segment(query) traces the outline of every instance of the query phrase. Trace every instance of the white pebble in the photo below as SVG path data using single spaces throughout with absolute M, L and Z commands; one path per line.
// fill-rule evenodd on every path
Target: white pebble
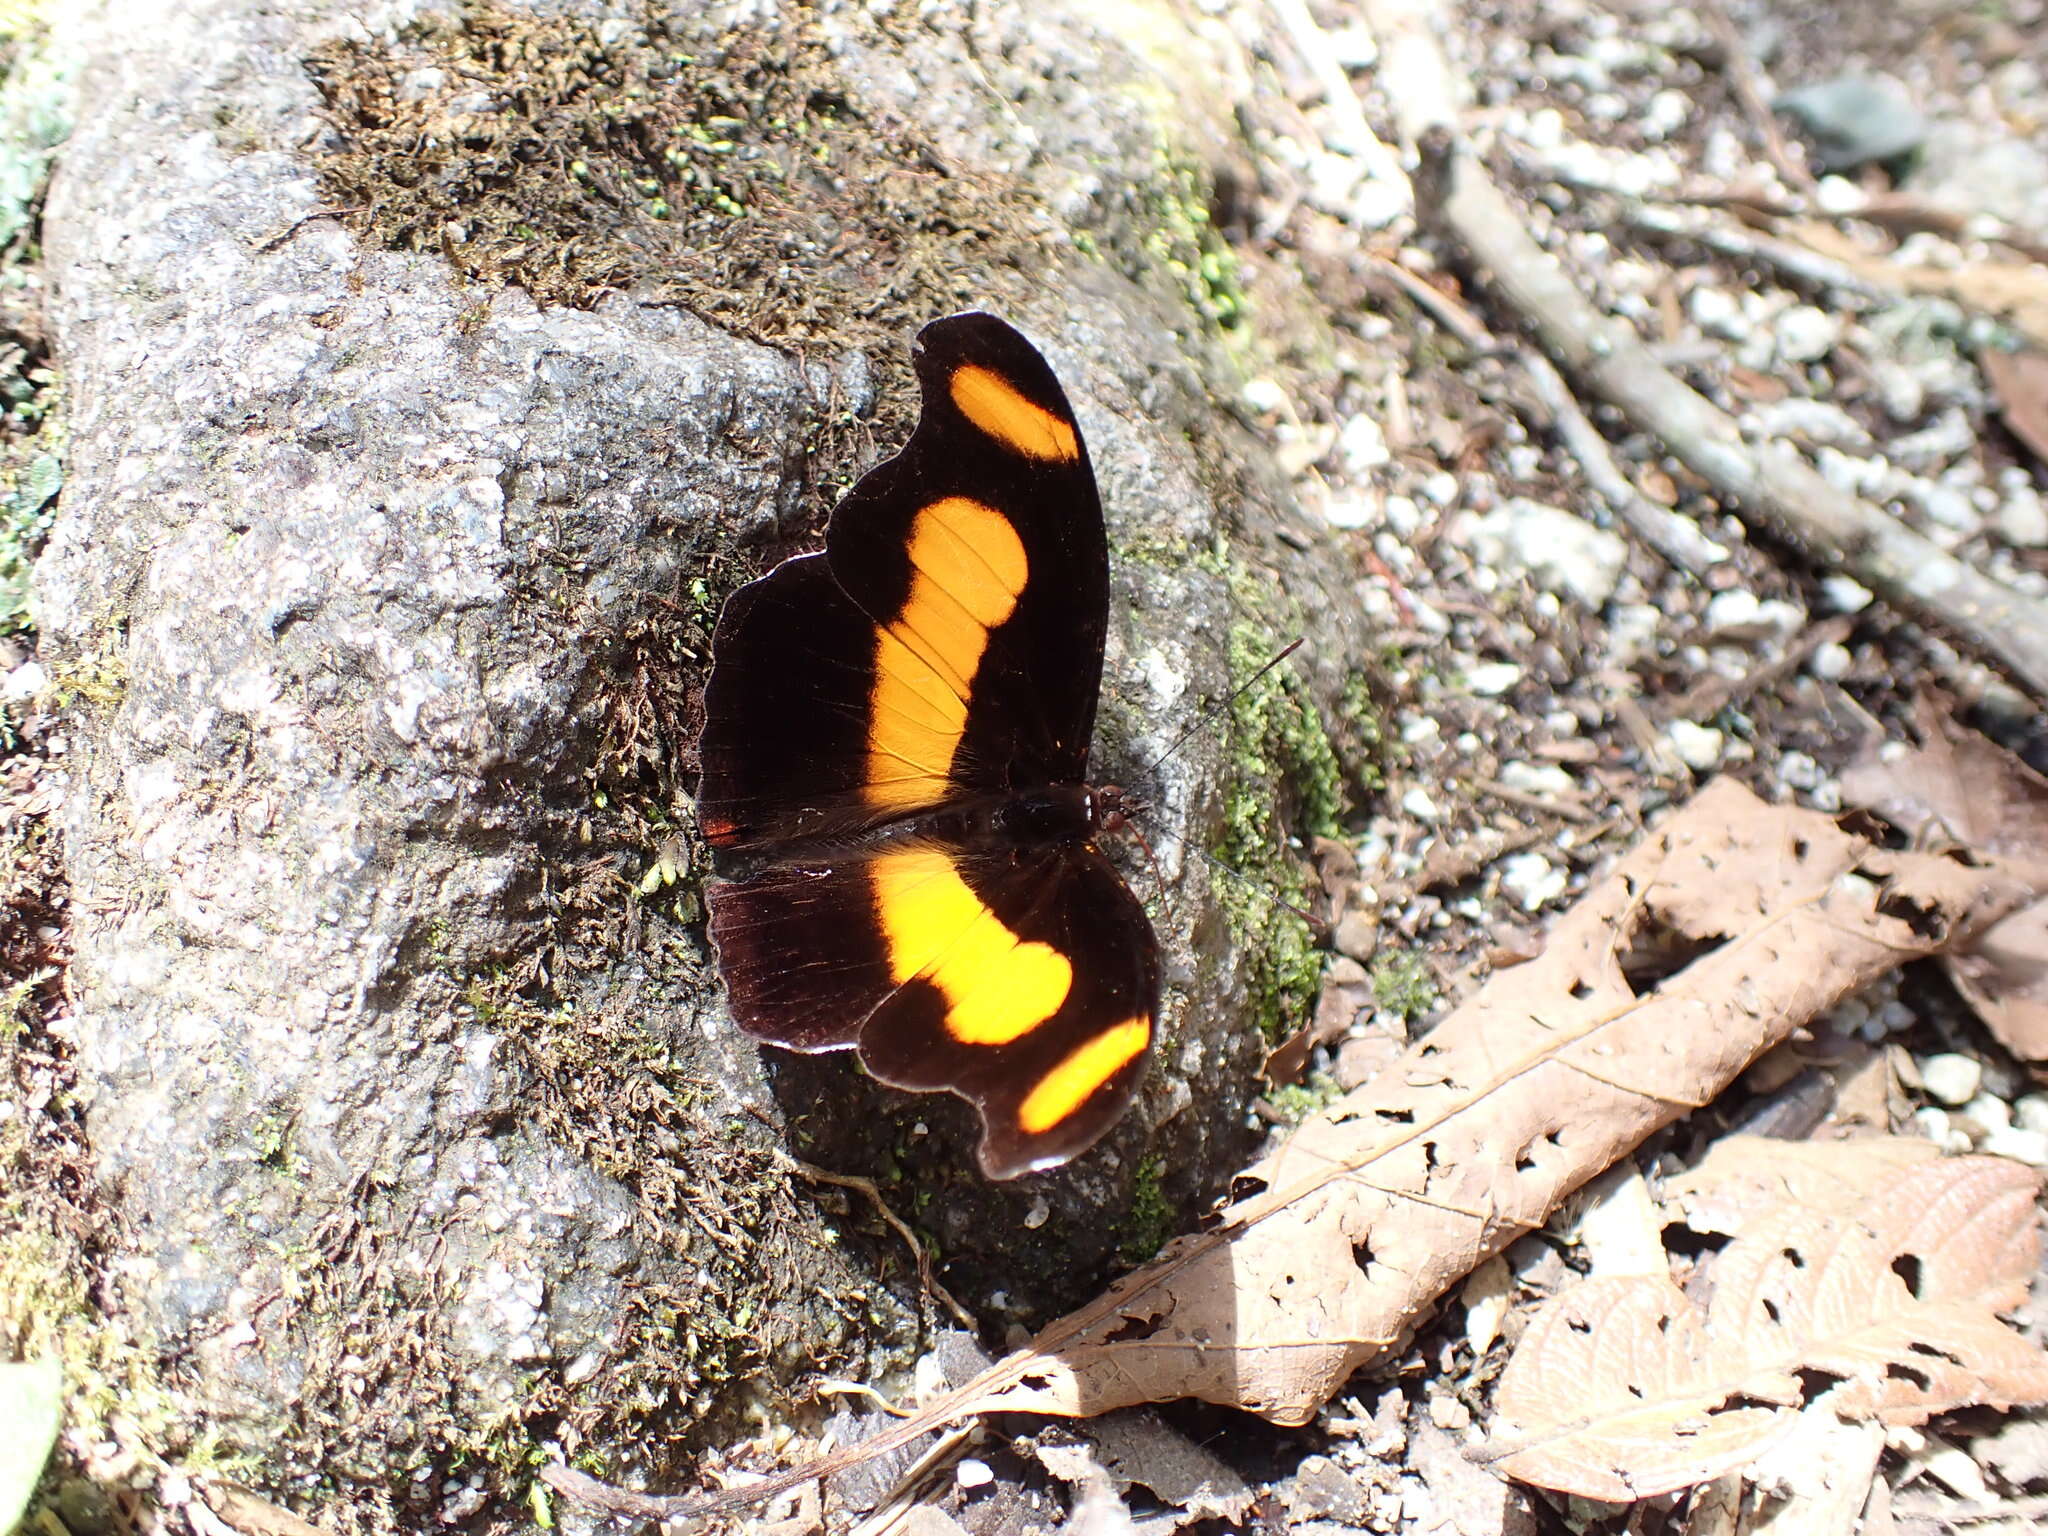
M 1340 430 L 1338 440 L 1338 451 L 1345 468 L 1354 475 L 1365 473 L 1389 463 L 1391 453 L 1382 430 L 1372 415 L 1360 413 L 1348 419 Z
M 1385 500 L 1384 512 L 1387 525 L 1393 532 L 1404 540 L 1411 538 L 1421 526 L 1423 517 L 1420 507 L 1412 498 L 1404 495 L 1388 495 Z
M 1484 565 L 1503 565 L 1528 572 L 1541 588 L 1574 598 L 1587 609 L 1598 610 L 1610 599 L 1626 565 L 1628 546 L 1621 538 L 1562 508 L 1516 496 L 1485 516 L 1472 519 L 1463 529 L 1474 553 Z
M 1837 643 L 1829 643 L 1816 648 L 1809 661 L 1808 669 L 1813 676 L 1823 680 L 1836 681 L 1848 675 L 1853 666 L 1853 658 L 1848 649 Z
M 1846 614 L 1860 612 L 1873 601 L 1873 593 L 1849 577 L 1837 574 L 1824 578 L 1821 584 L 1822 590 L 1834 612 Z
M 1981 1063 L 1975 1058 L 1955 1053 L 1940 1053 L 1927 1058 L 1920 1063 L 1920 1075 L 1928 1093 L 1943 1104 L 1955 1106 L 1966 1104 L 1976 1095 L 1981 1084 L 1983 1072 Z
M 1243 386 L 1241 397 L 1246 406 L 1255 413 L 1261 415 L 1280 412 L 1287 404 L 1287 397 L 1282 387 L 1274 380 L 1262 377 L 1250 380 Z
M 956 1469 L 956 1481 L 961 1488 L 970 1489 L 986 1486 L 994 1481 L 994 1473 L 986 1463 L 978 1459 L 968 1458 L 960 1462 Z
M 36 660 L 28 660 L 23 662 L 7 674 L 4 683 L 0 683 L 0 702 L 19 703 L 33 698 L 43 692 L 49 681 L 46 669 Z
M 1778 355 L 1788 362 L 1805 363 L 1818 361 L 1832 350 L 1840 338 L 1841 322 L 1837 317 L 1809 304 L 1790 308 L 1777 319 L 1775 334 Z
M 1323 508 L 1323 516 L 1326 523 L 1336 529 L 1354 530 L 1370 527 L 1380 521 L 1380 509 L 1376 509 L 1369 498 L 1353 496 L 1338 496 L 1328 499 Z
M 1979 1092 L 1962 1108 L 1962 1113 L 1986 1131 L 2010 1127 L 2012 1123 L 2012 1107 L 2003 1100 L 1991 1094 Z
M 1500 885 L 1503 892 L 1517 900 L 1525 911 L 1533 911 L 1564 894 L 1568 884 L 1568 873 L 1540 853 L 1526 851 L 1508 856 L 1501 863 Z
M 1738 301 L 1722 289 L 1711 287 L 1701 287 L 1693 290 L 1687 302 L 1693 321 L 1705 333 L 1719 339 L 1739 342 L 1749 335 L 1752 328 Z
M 1666 739 L 1682 762 L 1697 772 L 1709 772 L 1719 763 L 1725 746 L 1726 736 L 1719 730 L 1685 720 L 1673 720 L 1666 728 Z
M 2007 488 L 2005 497 L 1995 516 L 1995 525 L 2000 537 L 2010 545 L 2020 548 L 2048 548 L 2048 505 L 2029 483 Z
M 1465 675 L 1466 688 L 1472 693 L 1482 697 L 1498 697 L 1512 690 L 1522 678 L 1523 670 L 1519 665 L 1507 662 L 1481 663 L 1468 669 Z
M 1425 790 L 1418 786 L 1408 790 L 1402 795 L 1401 806 L 1405 813 L 1419 820 L 1434 821 L 1440 814 L 1432 799 Z
M 1576 793 L 1577 786 L 1568 770 L 1557 764 L 1538 764 L 1514 759 L 1502 765 L 1499 776 L 1502 785 L 1522 793 L 1540 796 L 1570 796 Z
M 1778 778 L 1789 787 L 1797 790 L 1812 791 L 1823 781 L 1824 774 L 1817 762 L 1806 754 L 1795 751 L 1788 751 L 1780 759 L 1778 765 Z
M 2028 1094 L 2018 1099 L 2014 1105 L 2014 1124 L 2021 1129 L 2048 1133 L 2048 1097 L 2040 1094 Z
M 1984 1153 L 2010 1158 L 2035 1167 L 2048 1167 L 2048 1132 L 2010 1127 L 1998 1127 L 1986 1134 L 1980 1146 Z

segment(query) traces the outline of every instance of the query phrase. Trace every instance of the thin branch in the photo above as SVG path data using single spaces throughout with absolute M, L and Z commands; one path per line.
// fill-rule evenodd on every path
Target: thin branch
M 1525 349 L 1520 358 L 1534 390 L 1535 399 L 1564 446 L 1580 464 L 1590 486 L 1613 515 L 1676 570 L 1696 575 L 1729 557 L 1726 548 L 1708 538 L 1697 522 L 1649 498 L 1630 482 L 1612 456 L 1606 440 L 1586 414 L 1560 374 L 1540 350 Z
M 1811 190 L 1817 183 L 1801 157 L 1792 151 L 1769 104 L 1765 100 L 1744 39 L 1719 0 L 1701 0 L 1699 11 L 1722 49 L 1724 73 L 1758 134 L 1764 153 L 1790 187 Z
M 1631 329 L 1614 323 L 1579 292 L 1562 268 L 1529 234 L 1520 215 L 1460 140 L 1449 93 L 1417 71 L 1418 93 L 1401 100 L 1410 76 L 1390 73 L 1382 81 L 1396 96 L 1395 111 L 1422 151 L 1423 171 L 1417 178 L 1418 208 L 1432 224 L 1462 244 L 1500 297 L 1528 322 L 1553 360 L 1658 438 L 1755 525 L 1845 571 L 1876 593 L 1943 626 L 2000 662 L 2036 696 L 2048 696 L 2048 608 L 1963 563 L 1880 508 L 1831 484 L 1789 446 L 1778 442 L 1746 443 L 1735 420 L 1663 368 Z M 1436 46 L 1418 0 L 1366 0 L 1366 15 L 1383 36 L 1396 31 L 1408 46 Z
M 1511 204 L 1458 141 L 1446 134 L 1425 147 L 1432 220 L 1462 243 L 1502 297 L 1531 323 L 1549 355 L 1668 446 L 1675 455 L 1768 532 L 1838 566 L 1889 599 L 1934 620 L 2001 661 L 2037 695 L 2048 695 L 2048 609 L 1960 561 L 1873 504 L 1837 488 L 1783 442 L 1746 443 L 1735 420 L 1664 369 L 1636 336 L 1598 311 L 1527 232 Z
M 1399 159 L 1371 129 L 1356 93 L 1335 54 L 1331 40 L 1309 10 L 1306 0 L 1270 0 L 1271 6 L 1287 30 L 1298 56 L 1313 76 L 1339 128 L 1335 147 L 1363 162 L 1369 178 L 1400 190 L 1403 204 L 1413 207 L 1412 187 Z

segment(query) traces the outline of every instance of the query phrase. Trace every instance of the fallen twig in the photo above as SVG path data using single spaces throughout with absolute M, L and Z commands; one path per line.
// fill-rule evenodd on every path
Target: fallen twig
M 1783 654 L 1735 679 L 1714 676 L 1700 682 L 1660 711 L 1666 720 L 1706 720 L 1731 705 L 1739 703 L 1789 677 L 1821 646 L 1842 641 L 1852 630 L 1856 621 L 1853 615 L 1834 615 L 1809 626 L 1788 646 Z
M 1580 465 L 1590 485 L 1612 514 L 1677 570 L 1695 574 L 1729 557 L 1727 549 L 1708 538 L 1696 522 L 1650 499 L 1630 482 L 1614 459 L 1603 436 L 1582 409 L 1563 378 L 1540 350 L 1524 349 L 1521 359 L 1534 391 L 1535 401 L 1547 415 L 1560 440 Z
M 1769 104 L 1765 101 L 1744 40 L 1720 0 L 1701 0 L 1699 12 L 1721 47 L 1724 73 L 1759 137 L 1765 154 L 1789 186 L 1811 189 L 1816 181 L 1801 157 L 1792 151 Z
M 1334 146 L 1363 162 L 1369 177 L 1401 192 L 1400 202 L 1413 207 L 1412 186 L 1398 158 L 1373 131 L 1325 31 L 1318 25 L 1304 0 L 1271 0 L 1272 7 L 1286 28 L 1298 54 L 1315 79 L 1339 127 L 1340 142 Z
M 1736 421 L 1666 371 L 1631 329 L 1615 324 L 1591 304 L 1528 232 L 1521 217 L 1459 139 L 1453 92 L 1425 8 L 1413 0 L 1368 0 L 1364 8 L 1386 51 L 1400 45 L 1404 67 L 1381 72 L 1402 131 L 1421 151 L 1423 173 L 1417 177 L 1418 211 L 1464 247 L 1504 299 L 1532 325 L 1546 353 L 1649 431 L 1756 525 L 1841 567 L 1869 588 L 1935 621 L 2001 661 L 2035 694 L 2048 696 L 2048 610 L 1960 561 L 1874 505 L 1836 488 L 1786 444 L 1745 442 Z

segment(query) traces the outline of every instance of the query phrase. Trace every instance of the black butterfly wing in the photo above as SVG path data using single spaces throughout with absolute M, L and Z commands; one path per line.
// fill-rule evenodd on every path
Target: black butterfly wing
M 1072 412 L 1047 363 L 1018 332 L 988 314 L 963 314 L 931 323 L 920 334 L 916 363 L 924 406 L 905 450 L 867 474 L 833 512 L 824 555 L 790 561 L 734 595 L 718 623 L 701 746 L 700 817 L 713 846 L 739 848 L 891 819 L 971 794 L 1083 780 L 1100 679 L 1108 597 L 1106 540 L 1091 466 Z
M 909 1090 L 953 1092 L 976 1106 L 983 1121 L 980 1166 L 998 1180 L 1062 1162 L 1091 1146 L 1124 1112 L 1144 1074 L 1157 1017 L 1158 950 L 1143 909 L 1099 851 L 1081 843 L 1048 845 L 1018 857 L 911 843 L 822 865 L 783 864 L 712 888 L 711 928 L 737 1021 L 750 1033 L 806 1052 L 852 1048 L 877 1079 Z

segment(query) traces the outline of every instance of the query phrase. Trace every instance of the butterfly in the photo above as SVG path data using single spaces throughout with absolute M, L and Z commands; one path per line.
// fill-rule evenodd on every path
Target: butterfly
M 862 477 L 831 514 L 823 551 L 790 558 L 728 598 L 715 631 L 700 745 L 699 823 L 724 876 L 706 886 L 709 932 L 737 1025 L 750 1036 L 802 1053 L 852 1049 L 871 1075 L 898 1088 L 956 1093 L 980 1114 L 979 1166 L 997 1180 L 1067 1162 L 1096 1142 L 1127 1109 L 1145 1072 L 1159 1013 L 1159 945 L 1144 910 L 1097 845 L 1137 808 L 1124 792 L 1086 779 L 1108 620 L 1108 554 L 1099 496 L 1081 432 L 1051 367 L 1022 334 L 988 313 L 963 313 L 924 326 L 914 349 L 922 415 L 903 450 Z

